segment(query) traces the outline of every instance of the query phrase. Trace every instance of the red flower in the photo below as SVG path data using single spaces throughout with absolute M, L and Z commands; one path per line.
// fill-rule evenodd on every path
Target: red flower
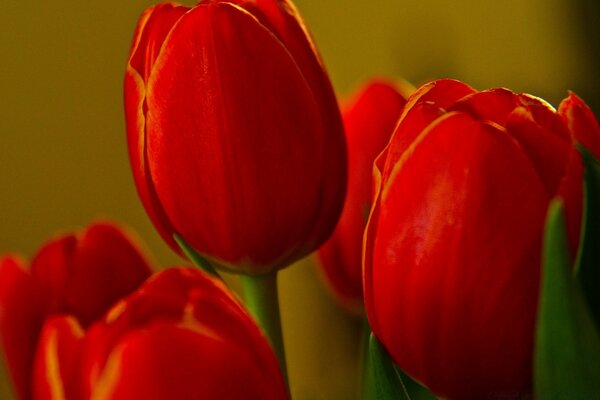
M 223 399 L 264 399 L 271 400 L 288 398 L 285 385 L 276 358 L 267 341 L 253 320 L 236 299 L 228 293 L 222 282 L 195 269 L 173 268 L 162 271 L 146 281 L 135 293 L 116 304 L 108 313 L 85 332 L 72 316 L 58 316 L 47 321 L 43 328 L 35 364 L 35 396 L 40 399 L 53 398 L 58 393 L 69 399 Z
M 345 191 L 346 161 L 342 124 L 334 94 L 322 64 L 297 12 L 287 0 L 227 1 L 205 0 L 191 8 L 169 4 L 160 4 L 145 11 L 140 20 L 132 45 L 125 81 L 125 102 L 130 159 L 139 195 L 153 223 L 167 242 L 177 251 L 172 235 L 177 232 L 196 250 L 223 268 L 245 273 L 260 274 L 281 268 L 313 251 L 331 234 L 341 210 Z
M 68 234 L 52 240 L 42 247 L 31 263 L 31 269 L 25 268 L 25 263 L 15 256 L 6 256 L 0 260 L 0 333 L 7 364 L 16 392 L 20 399 L 32 399 L 32 369 L 35 352 L 44 321 L 55 315 L 67 314 L 84 329 L 100 317 L 119 299 L 135 290 L 151 273 L 148 262 L 128 235 L 118 228 L 109 224 L 97 223 L 78 234 Z
M 182 268 L 166 270 L 151 277 L 149 265 L 137 247 L 121 230 L 109 224 L 95 224 L 78 235 L 66 235 L 51 241 L 39 251 L 28 270 L 18 258 L 9 256 L 0 260 L 0 330 L 4 352 L 19 399 L 186 399 L 190 398 L 249 399 L 284 399 L 288 397 L 277 359 L 259 328 L 237 300 L 227 291 L 222 283 L 195 270 Z
M 423 85 L 408 101 L 398 126 L 387 148 L 376 161 L 377 183 L 374 206 L 366 230 L 364 272 L 366 309 L 373 331 L 400 367 L 439 396 L 452 399 L 477 399 L 490 397 L 515 398 L 531 392 L 532 352 L 538 295 L 543 227 L 549 201 L 555 196 L 561 196 L 565 203 L 571 249 L 575 250 L 578 242 L 582 202 L 582 161 L 573 143 L 580 140 L 598 157 L 600 153 L 600 129 L 592 113 L 581 100 L 571 94 L 561 105 L 558 112 L 538 98 L 501 89 L 478 92 L 460 82 L 444 80 Z
M 362 88 L 356 96 L 343 110 L 343 117 L 348 147 L 348 191 L 341 217 L 332 236 L 319 250 L 318 254 L 325 277 L 335 295 L 345 307 L 352 311 L 363 310 L 362 275 L 362 244 L 363 232 L 366 225 L 371 200 L 373 163 L 376 157 L 384 148 L 390 138 L 405 102 L 405 97 L 392 85 L 385 82 L 374 81 Z

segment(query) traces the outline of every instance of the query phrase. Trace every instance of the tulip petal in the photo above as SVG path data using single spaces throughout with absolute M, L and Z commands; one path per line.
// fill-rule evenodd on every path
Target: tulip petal
M 551 105 L 541 98 L 528 94 L 519 94 L 518 96 L 520 104 L 527 108 L 534 121 L 539 125 L 548 131 L 560 137 L 564 140 L 571 142 L 572 135 L 571 135 L 565 122 Z
M 407 101 L 404 112 L 405 116 L 415 104 L 421 103 L 430 102 L 443 109 L 448 109 L 455 103 L 462 98 L 476 92 L 473 88 L 462 82 L 450 79 L 443 79 L 430 82 L 422 86 L 413 93 Z
M 139 35 L 134 36 L 134 43 L 129 62 L 130 66 L 134 68 L 144 82 L 148 81 L 154 63 L 159 54 L 166 37 L 180 17 L 188 11 L 188 7 L 179 6 L 173 3 L 163 3 L 152 7 L 143 14 L 138 24 Z
M 153 70 L 148 89 L 148 156 L 151 173 L 161 202 L 177 233 L 202 255 L 219 255 L 217 262 L 256 274 L 290 263 L 289 253 L 297 257 L 296 247 L 305 244 L 306 234 L 311 231 L 322 203 L 325 134 L 312 93 L 294 61 L 281 43 L 252 16 L 237 7 L 224 3 L 198 6 L 182 17 L 167 39 Z
M 553 196 L 556 194 L 563 176 L 565 174 L 570 153 L 572 146 L 571 142 L 538 124 L 532 117 L 531 112 L 523 107 L 518 107 L 507 117 L 506 128 L 518 141 L 524 151 L 532 162 L 549 195 Z
M 146 157 L 146 129 L 145 124 L 146 102 L 146 83 L 155 60 L 170 28 L 176 22 L 176 18 L 184 13 L 188 8 L 179 7 L 172 3 L 165 3 L 147 8 L 140 18 L 133 39 L 124 82 L 124 96 L 128 151 L 133 176 L 140 199 L 150 219 L 165 242 L 176 252 L 182 253 L 172 236 L 174 231 L 159 202 L 149 172 Z
M 128 65 L 125 78 L 124 87 L 125 109 L 128 150 L 133 177 L 138 195 L 151 221 L 165 242 L 175 251 L 180 253 L 180 249 L 172 236 L 174 231 L 164 211 L 160 205 L 155 189 L 150 176 L 146 155 L 145 99 L 146 93 L 145 85 L 142 79 L 132 67 Z
M 273 390 L 273 382 L 255 366 L 255 361 L 229 342 L 181 327 L 169 324 L 156 324 L 143 331 L 139 331 L 129 335 L 123 343 L 111 354 L 106 368 L 100 376 L 96 389 L 91 398 L 95 400 L 107 399 L 120 400 L 139 398 L 148 399 L 197 399 L 210 397 L 216 399 L 286 399 L 285 392 Z
M 45 323 L 40 335 L 40 339 L 33 372 L 33 387 L 35 399 L 46 400 L 54 400 L 77 399 L 82 398 L 77 393 L 77 379 L 80 349 L 84 332 L 74 317 L 53 317 Z
M 91 226 L 80 235 L 68 235 L 57 238 L 42 247 L 32 262 L 32 274 L 50 301 L 49 306 L 53 313 L 65 312 L 74 315 L 84 327 L 102 316 L 114 302 L 136 289 L 151 273 L 149 264 L 133 240 L 120 229 L 110 224 L 98 223 Z
M 130 59 L 127 66 L 124 87 L 125 110 L 129 158 L 137 191 L 143 205 L 150 219 L 163 239 L 175 252 L 182 254 L 177 244 L 172 237 L 174 231 L 159 202 L 149 173 L 146 156 L 146 138 L 145 115 L 147 107 L 145 102 L 146 90 L 146 83 L 166 37 L 172 27 L 177 21 L 189 8 L 180 6 L 174 3 L 162 3 L 145 10 L 138 23 L 130 51 Z
M 528 160 L 513 138 L 495 125 L 477 122 L 464 113 L 450 114 L 434 125 L 418 144 L 418 151 L 407 152 L 401 167 L 380 195 L 378 207 L 368 224 L 376 224 L 376 237 L 371 226 L 366 236 L 365 275 L 365 292 L 368 316 L 375 334 L 385 343 L 399 365 L 412 367 L 405 372 L 425 383 L 439 396 L 451 398 L 485 398 L 490 387 L 506 393 L 520 393 L 530 387 L 532 333 L 535 314 L 537 290 L 541 241 L 545 210 L 541 205 L 548 203 L 549 197 Z M 488 261 L 494 265 L 494 269 L 484 268 Z M 514 294 L 510 298 L 499 294 L 507 292 Z M 444 293 L 444 296 L 431 296 L 430 293 Z M 511 243 L 510 251 L 506 251 L 505 243 Z M 511 350 L 498 353 L 498 347 Z
M 345 194 L 345 185 L 341 177 L 346 176 L 346 163 L 345 152 L 341 149 L 345 147 L 342 122 L 336 97 L 323 63 L 316 47 L 294 4 L 287 0 L 234 0 L 229 2 L 239 5 L 252 14 L 266 27 L 279 38 L 294 59 L 312 91 L 316 100 L 319 104 L 319 111 L 324 122 L 327 139 L 324 144 L 326 154 L 330 155 L 328 160 L 323 167 L 323 186 L 329 188 L 322 192 L 324 205 L 313 229 L 313 235 L 317 244 L 322 243 L 330 234 L 338 219 Z
M 362 237 L 368 214 L 370 209 L 373 161 L 387 144 L 402 110 L 405 100 L 395 87 L 387 83 L 375 81 L 366 86 L 347 107 L 344 112 L 344 119 L 348 148 L 349 171 L 348 182 L 348 191 L 341 217 L 331 238 L 320 248 L 318 253 L 327 282 L 340 300 L 351 310 L 362 310 Z
M 20 399 L 31 399 L 31 373 L 38 337 L 38 333 L 42 326 L 45 307 L 40 291 L 35 281 L 26 269 L 20 259 L 8 256 L 0 259 L 0 336 L 7 366 L 10 373 L 15 391 Z
M 429 102 L 423 102 L 415 105 L 403 116 L 401 122 L 397 127 L 383 155 L 379 156 L 379 162 L 383 165 L 384 171 L 383 180 L 387 181 L 390 175 L 394 170 L 394 164 L 403 157 L 404 153 L 410 150 L 417 138 L 423 134 L 427 127 L 443 115 L 444 110 Z
M 464 97 L 450 107 L 448 111 L 460 111 L 467 112 L 475 118 L 485 121 L 491 121 L 501 126 L 505 125 L 507 117 L 515 108 L 519 106 L 518 96 L 508 89 L 498 88 L 474 93 Z
M 82 368 L 83 376 L 91 377 L 83 392 L 93 399 L 146 398 L 202 398 L 210 394 L 211 398 L 242 398 L 241 392 L 251 397 L 259 394 L 265 398 L 285 398 L 286 389 L 274 354 L 258 327 L 241 305 L 226 289 L 221 281 L 194 269 L 172 268 L 155 275 L 136 293 L 113 307 L 103 322 L 92 327 L 86 337 Z
M 569 129 L 576 140 L 589 150 L 593 154 L 596 159 L 600 159 L 600 127 L 597 120 L 592 111 L 578 96 L 571 92 L 568 97 L 561 102 L 558 112 L 568 125 Z

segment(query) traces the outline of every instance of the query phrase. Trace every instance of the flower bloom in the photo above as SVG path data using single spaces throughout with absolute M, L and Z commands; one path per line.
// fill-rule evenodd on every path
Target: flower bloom
M 195 269 L 171 268 L 151 276 L 149 265 L 135 244 L 119 229 L 109 224 L 95 224 L 80 234 L 63 236 L 48 242 L 35 256 L 28 270 L 17 257 L 8 256 L 0 260 L 0 331 L 9 370 L 19 399 L 181 399 L 204 398 L 227 399 L 284 399 L 288 397 L 277 359 L 259 328 L 238 301 L 227 291 L 222 282 Z
M 538 98 L 500 88 L 479 92 L 460 82 L 443 80 L 425 85 L 409 98 L 391 141 L 376 162 L 376 189 L 374 203 L 365 235 L 364 278 L 367 315 L 374 332 L 400 367 L 439 396 L 452 399 L 514 398 L 531 393 L 534 332 L 538 299 L 542 241 L 546 212 L 551 198 L 560 195 L 565 205 L 569 242 L 574 254 L 578 244 L 582 204 L 582 161 L 574 145 L 579 141 L 596 156 L 600 156 L 600 128 L 590 109 L 572 93 L 556 110 Z
M 204 0 L 191 8 L 168 3 L 151 7 L 142 14 L 134 37 L 125 78 L 125 109 L 130 160 L 138 193 L 149 216 L 165 240 L 177 251 L 172 234 L 178 234 L 194 249 L 222 268 L 250 274 L 262 274 L 282 268 L 313 251 L 332 233 L 342 208 L 346 181 L 346 153 L 342 123 L 334 93 L 314 45 L 293 5 L 287 0 L 228 1 Z
M 363 309 L 362 281 L 362 238 L 370 208 L 373 164 L 376 157 L 384 148 L 390 138 L 406 100 L 396 87 L 389 83 L 381 81 L 372 81 L 365 85 L 343 109 L 343 119 L 348 149 L 348 188 L 343 210 L 339 221 L 332 235 L 318 251 L 319 262 L 327 282 L 338 300 L 349 310 L 358 311 Z
M 67 234 L 51 240 L 41 248 L 31 262 L 30 268 L 19 258 L 11 255 L 0 258 L 0 333 L 6 361 L 16 394 L 22 400 L 31 399 L 35 385 L 32 380 L 32 371 L 37 345 L 43 324 L 52 316 L 66 314 L 82 328 L 86 328 L 94 321 L 99 318 L 119 299 L 135 290 L 152 273 L 148 262 L 131 238 L 119 228 L 111 224 L 97 223 L 77 234 Z
M 63 393 L 67 399 L 157 399 L 254 399 L 279 400 L 288 398 L 283 378 L 276 358 L 268 342 L 254 321 L 241 305 L 226 289 L 222 282 L 195 269 L 183 268 L 170 268 L 151 277 L 136 291 L 113 306 L 106 315 L 84 331 L 72 316 L 57 316 L 47 321 L 42 331 L 34 368 L 35 392 L 37 399 L 54 398 L 54 393 Z

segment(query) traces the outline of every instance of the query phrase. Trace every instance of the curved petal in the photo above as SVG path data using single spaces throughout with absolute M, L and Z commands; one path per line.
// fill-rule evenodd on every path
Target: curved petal
M 264 396 L 275 399 L 286 398 L 286 391 L 276 358 L 267 341 L 253 320 L 240 304 L 225 288 L 223 283 L 196 270 L 183 268 L 171 268 L 157 274 L 147 281 L 140 290 L 113 308 L 102 323 L 93 326 L 86 338 L 82 369 L 84 377 L 90 377 L 84 393 L 93 393 L 94 398 L 163 398 L 167 397 L 180 398 L 238 398 L 240 388 L 244 388 L 246 397 Z
M 544 129 L 556 135 L 563 140 L 572 143 L 572 137 L 564 121 L 552 106 L 544 100 L 538 97 L 528 94 L 519 94 L 518 96 L 520 104 L 527 108 L 534 121 Z
M 541 180 L 544 184 L 549 195 L 554 196 L 566 171 L 570 151 L 572 147 L 572 142 L 553 131 L 550 131 L 536 121 L 529 110 L 523 107 L 518 107 L 507 117 L 506 128 L 515 138 L 518 141 L 525 153 L 531 161 Z
M 155 61 L 159 54 L 166 37 L 172 28 L 182 15 L 186 13 L 190 8 L 181 6 L 174 3 L 161 3 L 148 9 L 142 14 L 135 33 L 130 56 L 129 64 L 145 82 L 147 82 L 153 67 Z
M 435 105 L 430 102 L 424 102 L 414 105 L 407 113 L 406 111 L 396 128 L 386 149 L 385 158 L 380 160 L 383 167 L 383 180 L 387 181 L 389 176 L 394 170 L 394 165 L 403 157 L 405 152 L 409 150 L 414 143 L 423 133 L 429 125 L 439 118 L 443 116 L 444 110 Z
M 326 137 L 314 98 L 303 76 L 282 44 L 252 16 L 241 9 L 225 3 L 198 6 L 182 17 L 171 33 L 155 65 L 148 88 L 148 154 L 151 173 L 161 202 L 176 231 L 195 249 L 222 264 L 256 274 L 284 266 L 312 250 L 302 248 L 326 200 L 322 169 L 331 154 L 326 154 Z
M 591 152 L 596 158 L 600 160 L 600 127 L 597 120 L 592 111 L 577 95 L 571 92 L 568 97 L 561 102 L 558 112 L 567 124 L 573 137 Z
M 151 221 L 165 242 L 175 251 L 181 254 L 181 250 L 173 238 L 174 231 L 160 203 L 150 176 L 147 160 L 146 150 L 145 103 L 146 89 L 143 80 L 133 68 L 128 66 L 126 73 L 124 85 L 125 113 L 127 136 L 128 151 L 132 173 L 138 195 Z
M 166 37 L 171 28 L 176 22 L 188 9 L 172 3 L 166 3 L 148 8 L 142 15 L 138 23 L 132 44 L 124 82 L 124 90 L 125 110 L 128 150 L 132 172 L 137 191 L 143 205 L 150 219 L 163 239 L 176 253 L 183 254 L 173 238 L 174 231 L 159 202 L 148 170 L 146 150 L 146 84 L 155 61 Z
M 499 392 L 526 393 L 530 390 L 532 333 L 536 310 L 541 239 L 548 196 L 531 165 L 513 138 L 497 126 L 478 122 L 463 113 L 456 113 L 437 123 L 420 141 L 417 151 L 407 153 L 400 169 L 386 183 L 386 192 L 379 197 L 377 211 L 371 217 L 377 228 L 368 232 L 366 248 L 372 247 L 365 256 L 365 294 L 369 319 L 376 334 L 402 369 L 429 387 L 439 396 L 450 398 L 485 398 L 490 388 Z M 497 352 L 498 348 L 510 348 L 511 352 Z M 506 251 L 505 244 L 511 242 L 511 251 Z M 455 140 L 459 131 L 461 140 Z
M 226 399 L 286 399 L 285 389 L 273 383 L 272 378 L 256 368 L 255 361 L 229 342 L 172 324 L 157 324 L 144 331 L 133 332 L 111 355 L 106 368 L 102 373 L 92 395 L 92 399 L 103 399 L 126 400 L 135 398 L 152 399 L 198 399 L 203 398 Z
M 508 89 L 501 88 L 497 88 L 471 94 L 464 97 L 449 107 L 449 111 L 460 111 L 467 112 L 475 118 L 484 121 L 491 121 L 501 126 L 505 125 L 508 116 L 514 109 L 520 105 L 518 96 Z
M 45 400 L 78 399 L 83 399 L 77 391 L 77 383 L 82 341 L 84 333 L 76 320 L 72 317 L 59 316 L 50 319 L 45 323 L 40 335 L 39 345 L 36 357 L 32 383 L 35 399 Z
M 394 86 L 382 81 L 374 81 L 364 87 L 344 111 L 344 121 L 347 139 L 349 164 L 348 191 L 341 217 L 332 236 L 320 249 L 318 253 L 327 282 L 342 302 L 351 310 L 362 310 L 362 258 L 361 253 L 363 232 L 370 207 L 372 178 L 372 166 L 375 158 L 383 149 L 389 140 L 406 101 Z
M 13 384 L 14 388 L 20 399 L 30 399 L 32 395 L 31 390 L 31 374 L 38 337 L 46 312 L 44 302 L 38 286 L 19 258 L 12 256 L 6 256 L 0 259 L 0 336 L 6 362 Z
M 402 118 L 406 115 L 415 104 L 429 102 L 438 107 L 446 110 L 459 100 L 471 94 L 476 93 L 475 89 L 464 83 L 456 80 L 448 79 L 442 79 L 430 82 L 423 85 L 412 94 L 407 101 Z
M 323 201 L 324 205 L 313 229 L 314 242 L 318 245 L 329 237 L 339 217 L 344 200 L 346 187 L 345 180 L 347 164 L 343 128 L 336 96 L 317 49 L 299 13 L 292 2 L 287 0 L 234 0 L 230 3 L 238 4 L 251 13 L 274 34 L 278 37 L 292 56 L 310 87 L 316 100 L 327 137 L 324 143 L 325 153 L 329 155 L 328 160 L 323 167 Z
M 48 305 L 53 313 L 63 312 L 74 315 L 84 327 L 102 316 L 114 302 L 136 289 L 152 273 L 149 264 L 133 240 L 122 230 L 113 225 L 105 223 L 96 223 L 78 235 L 66 235 L 53 240 L 41 248 L 32 262 L 32 274 L 49 301 Z

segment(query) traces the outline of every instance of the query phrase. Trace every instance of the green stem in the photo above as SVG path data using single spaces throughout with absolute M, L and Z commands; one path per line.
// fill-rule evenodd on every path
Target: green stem
M 217 271 L 213 268 L 211 264 L 192 248 L 191 248 L 183 238 L 177 234 L 174 234 L 173 237 L 181 249 L 191 262 L 198 267 L 208 273 L 216 277 L 221 278 Z
M 361 395 L 363 400 L 370 400 L 374 399 L 374 392 L 372 375 L 370 363 L 369 342 L 371 331 L 367 318 L 363 317 L 361 325 L 360 343 L 359 366 L 360 370 L 359 383 L 359 392 Z
M 269 340 L 278 358 L 281 371 L 289 391 L 289 387 L 281 323 L 277 285 L 277 271 L 265 275 L 255 276 L 241 276 L 246 306 L 262 328 Z

